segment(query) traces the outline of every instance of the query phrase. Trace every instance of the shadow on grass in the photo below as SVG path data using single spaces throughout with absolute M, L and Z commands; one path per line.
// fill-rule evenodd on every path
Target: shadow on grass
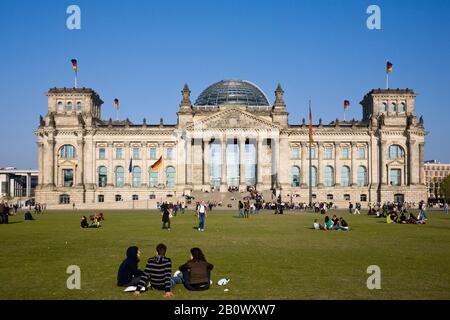
M 12 222 L 8 222 L 8 224 L 15 224 L 25 222 L 23 221 L 10 221 Z

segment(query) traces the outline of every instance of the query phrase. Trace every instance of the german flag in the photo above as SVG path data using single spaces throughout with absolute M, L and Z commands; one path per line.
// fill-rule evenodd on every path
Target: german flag
M 387 63 L 386 70 L 387 73 L 391 73 L 393 70 L 393 65 L 392 63 L 388 61 Z
M 150 172 L 159 170 L 161 168 L 162 164 L 162 155 L 150 168 Z
M 72 59 L 71 62 L 72 63 L 74 72 L 77 73 L 77 61 L 76 59 Z
M 344 109 L 348 109 L 350 105 L 350 101 L 348 100 L 344 100 Z

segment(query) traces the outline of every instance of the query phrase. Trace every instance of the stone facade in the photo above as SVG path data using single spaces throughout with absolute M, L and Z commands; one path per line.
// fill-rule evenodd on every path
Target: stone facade
M 51 205 L 76 203 L 93 206 L 129 206 L 136 201 L 176 200 L 194 191 L 227 191 L 229 185 L 238 186 L 241 190 L 250 184 L 262 191 L 273 190 L 287 201 L 309 202 L 309 128 L 305 120 L 299 124 L 289 124 L 286 106 L 283 100 L 284 91 L 279 85 L 275 92 L 275 103 L 271 106 L 252 106 L 238 101 L 210 106 L 192 105 L 187 84 L 183 89 L 177 124 L 164 124 L 162 120 L 155 124 L 134 124 L 128 121 L 101 120 L 102 100 L 93 89 L 55 88 L 48 90 L 48 114 L 42 118 L 37 132 L 39 184 L 36 193 L 37 201 Z M 337 119 L 329 124 L 323 124 L 321 120 L 313 126 L 312 162 L 313 170 L 313 201 L 326 201 L 344 205 L 350 201 L 365 204 L 369 202 L 400 201 L 416 202 L 426 199 L 427 193 L 424 177 L 424 159 L 425 131 L 422 118 L 417 119 L 414 108 L 415 94 L 411 89 L 375 89 L 366 94 L 361 102 L 363 115 L 361 120 L 341 121 Z M 149 168 L 162 156 L 162 167 L 151 174 Z M 237 172 L 231 176 L 230 159 L 239 163 Z M 242 150 L 230 156 L 229 150 Z

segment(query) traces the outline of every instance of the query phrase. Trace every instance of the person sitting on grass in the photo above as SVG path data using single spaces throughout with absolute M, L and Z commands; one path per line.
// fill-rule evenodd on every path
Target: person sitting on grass
M 104 219 L 104 214 L 102 213 L 100 213 L 95 216 L 99 221 L 103 221 Z
M 94 219 L 92 223 L 87 227 L 91 228 L 99 228 L 101 227 L 100 223 L 98 219 L 94 217 Z
M 181 280 L 185 287 L 187 289 L 191 291 L 201 291 L 206 290 L 210 288 L 211 280 L 211 272 L 214 267 L 212 264 L 208 263 L 203 253 L 200 248 L 192 248 L 190 251 L 191 255 L 191 259 L 184 264 L 179 267 L 179 272 L 174 275 L 176 278 L 181 279 L 177 283 Z
M 337 230 L 342 230 L 347 231 L 349 230 L 349 226 L 347 222 L 341 217 L 340 216 L 339 223 L 339 229 Z
M 332 219 L 331 219 L 333 223 L 333 229 L 339 229 L 339 220 L 336 215 L 333 215 Z
M 140 260 L 140 256 L 141 252 L 137 246 L 132 246 L 127 249 L 126 258 L 121 264 L 118 271 L 117 280 L 117 286 L 124 287 L 132 286 L 136 286 L 139 284 L 140 278 L 144 273 L 138 269 L 138 264 Z
M 325 230 L 331 230 L 333 227 L 333 222 L 327 215 L 325 218 Z
M 398 221 L 398 216 L 396 212 L 394 211 L 392 211 L 390 215 L 391 222 L 393 223 L 397 223 Z
M 325 230 L 324 225 L 320 224 L 318 221 L 318 219 L 315 219 L 313 225 L 314 229 L 317 230 Z
M 88 228 L 89 226 L 89 224 L 88 224 L 86 216 L 83 216 L 81 219 L 81 224 L 80 222 L 81 228 Z
M 410 214 L 408 219 L 407 222 L 409 224 L 417 224 L 417 220 L 418 221 L 414 215 L 412 214 Z
M 405 224 L 407 223 L 407 219 L 404 212 L 402 212 L 399 218 L 398 224 L 399 223 Z
M 27 222 L 28 221 L 34 220 L 34 219 L 30 211 L 27 211 L 24 216 L 24 218 Z
M 391 216 L 392 215 L 388 214 L 386 216 L 386 223 L 388 224 L 392 223 Z
M 136 291 L 134 292 L 134 296 L 139 296 L 141 292 L 142 288 L 147 288 L 148 284 L 150 283 L 151 288 L 157 290 L 165 292 L 164 297 L 169 298 L 174 296 L 171 290 L 174 285 L 178 283 L 181 283 L 181 279 L 177 277 L 171 278 L 172 263 L 170 258 L 165 256 L 167 249 L 166 245 L 159 243 L 156 248 L 156 255 L 150 258 L 147 263 L 139 282 Z

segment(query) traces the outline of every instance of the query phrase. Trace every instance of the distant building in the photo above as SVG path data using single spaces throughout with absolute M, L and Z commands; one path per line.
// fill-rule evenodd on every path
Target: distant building
M 8 167 L 6 168 L 0 168 L 0 197 L 22 198 L 30 198 L 34 197 L 35 193 L 35 189 L 38 184 L 38 170 L 19 170 L 13 167 Z
M 450 174 L 450 164 L 444 164 L 440 163 L 435 160 L 424 161 L 426 162 L 424 166 L 427 191 L 428 198 L 432 198 L 433 199 L 442 197 L 442 194 L 440 192 L 440 187 L 442 180 Z

